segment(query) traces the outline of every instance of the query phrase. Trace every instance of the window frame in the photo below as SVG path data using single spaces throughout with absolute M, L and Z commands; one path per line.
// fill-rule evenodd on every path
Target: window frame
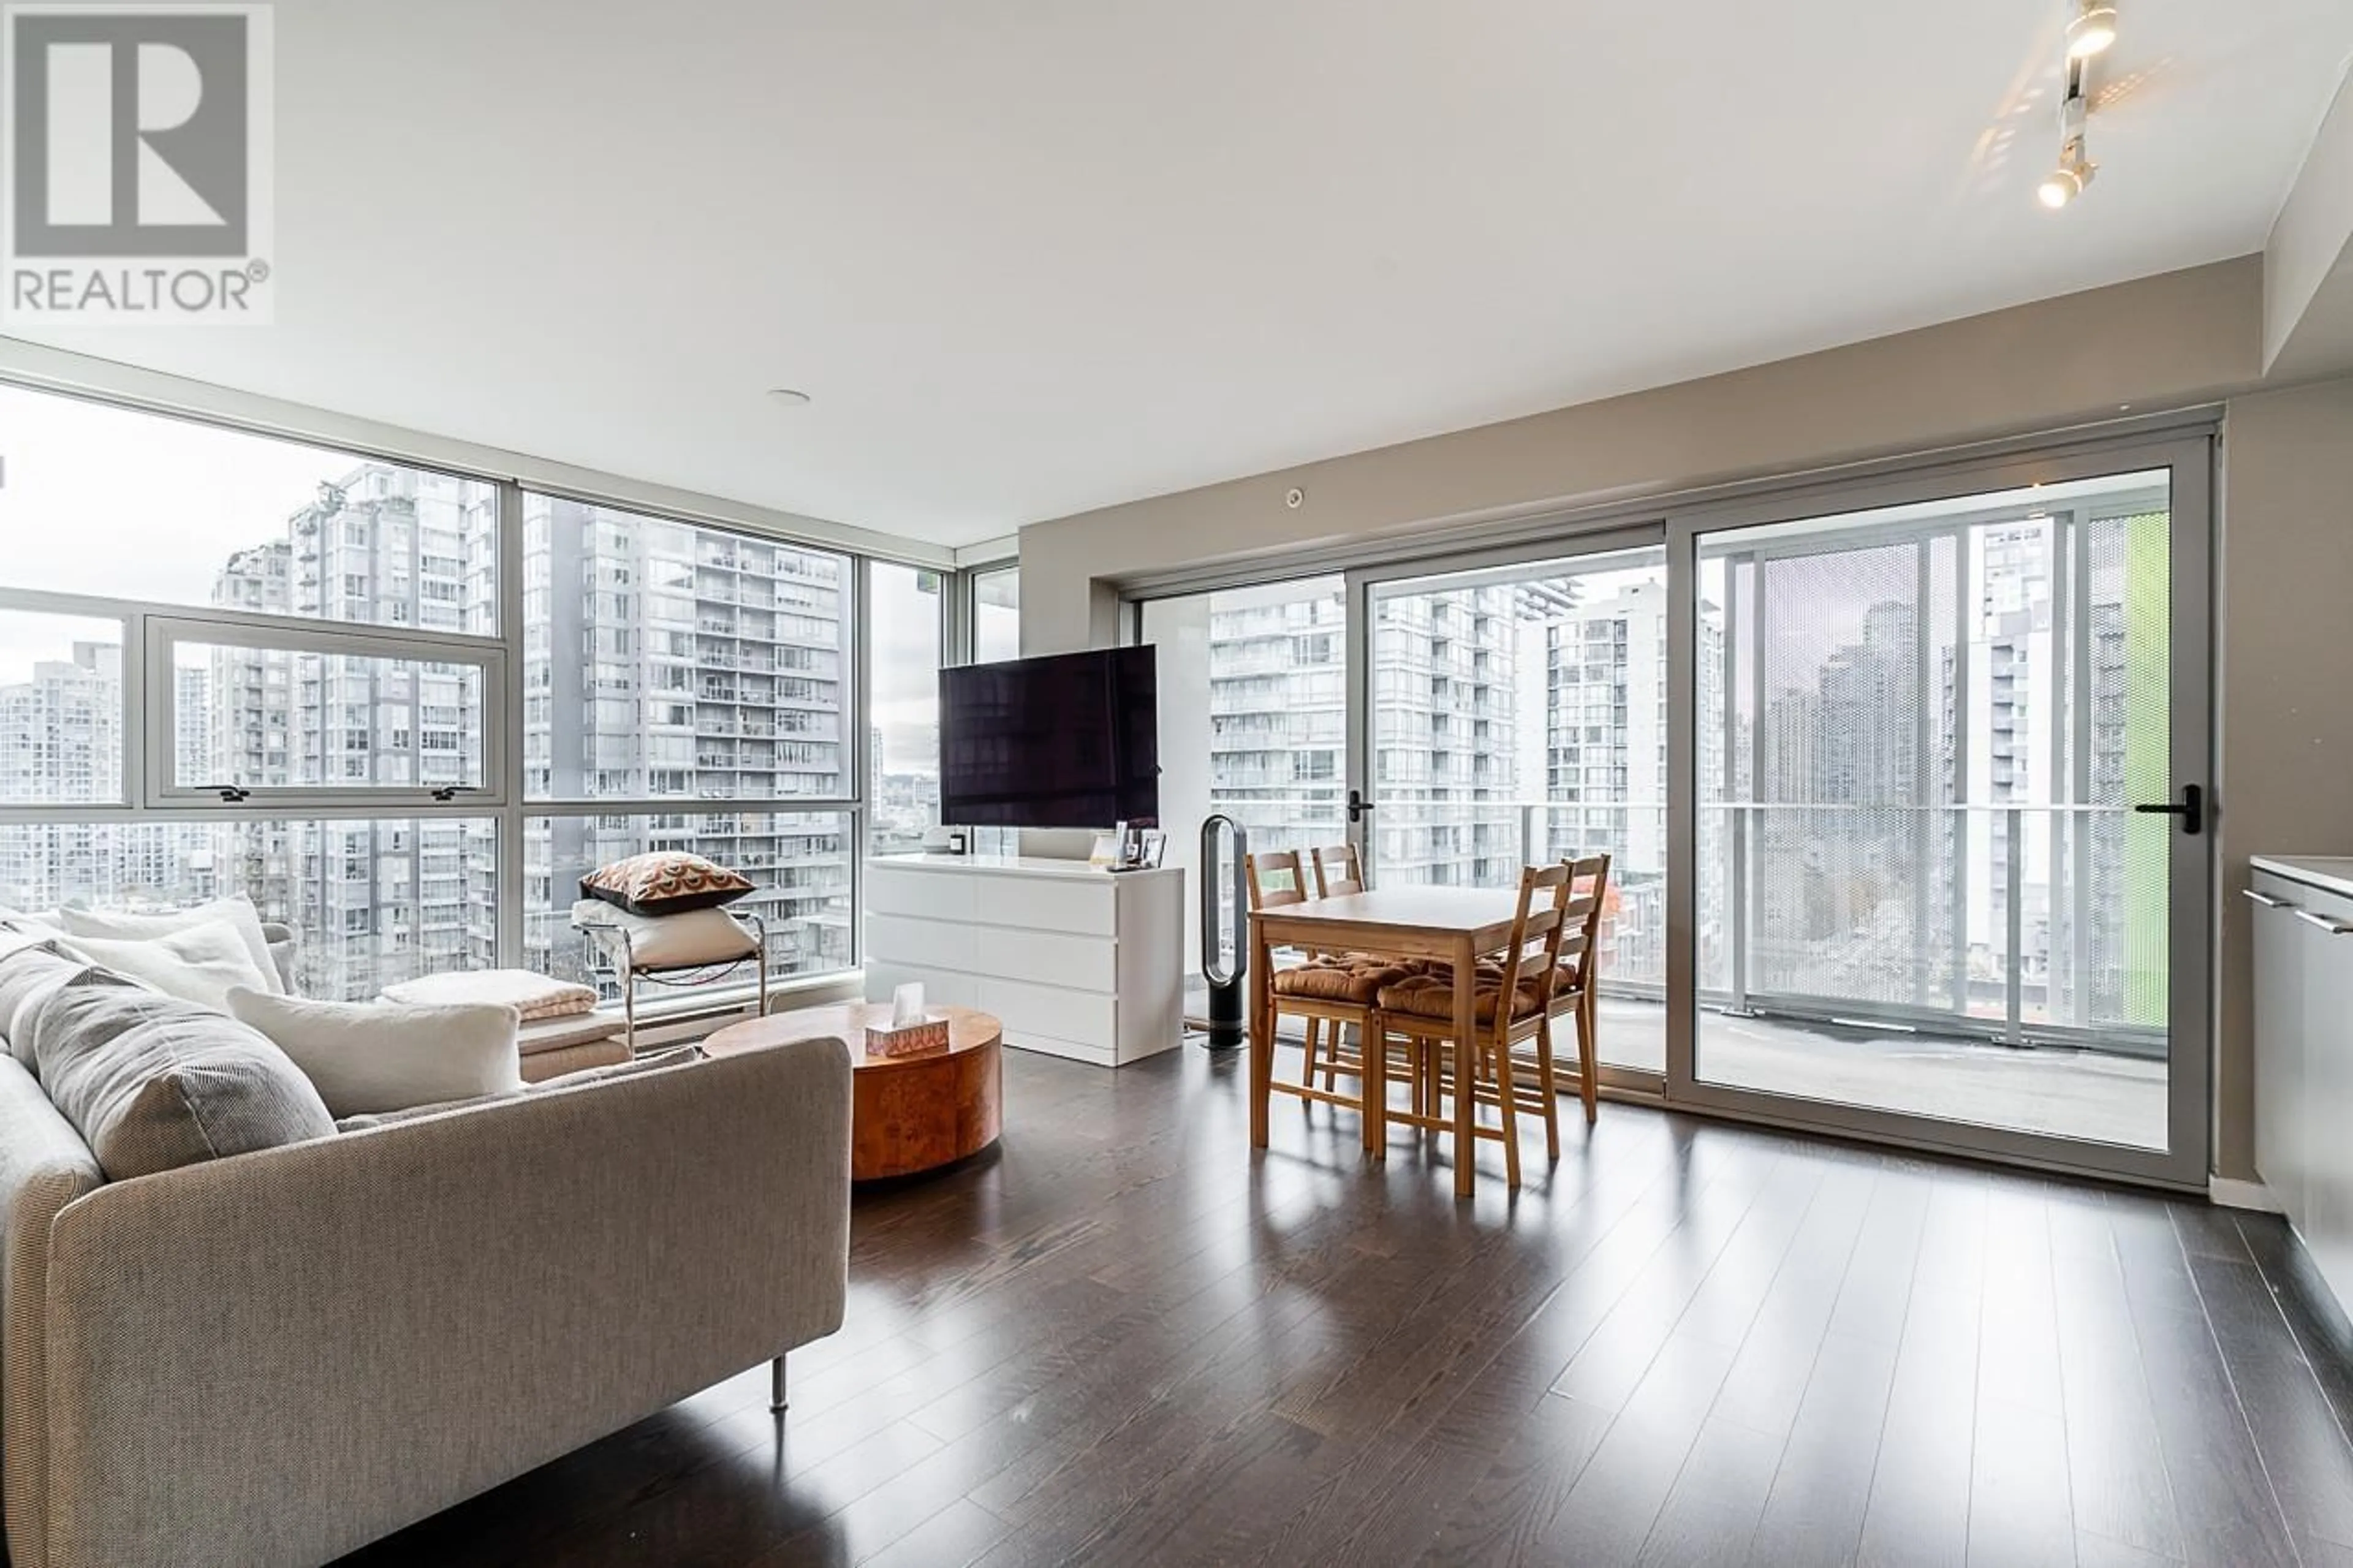
M 863 539 L 813 538 L 702 509 L 691 496 L 628 494 L 628 479 L 606 489 L 576 486 L 569 474 L 528 482 L 512 468 L 485 468 L 487 453 L 422 455 L 406 440 L 396 447 L 0 372 L 0 384 L 26 393 L 91 403 L 153 418 L 208 426 L 308 447 L 339 458 L 424 471 L 495 487 L 495 578 L 491 630 L 467 632 L 0 584 L 0 609 L 113 621 L 121 626 L 120 791 L 107 801 L 0 803 L 0 825 L 167 824 L 251 819 L 285 821 L 487 819 L 495 826 L 495 896 L 489 923 L 495 963 L 519 964 L 526 950 L 525 831 L 531 819 L 555 817 L 840 814 L 849 867 L 850 953 L 846 967 L 771 976 L 771 985 L 838 984 L 864 964 L 865 868 L 873 809 L 870 746 L 873 693 L 871 572 L 878 562 L 938 574 L 942 666 L 970 661 L 976 575 L 1008 567 L 1004 558 L 959 566 L 952 550 L 873 548 Z M 842 563 L 844 773 L 838 792 L 817 796 L 529 799 L 524 773 L 529 631 L 525 616 L 526 493 L 832 557 Z M 243 799 L 227 801 L 195 780 L 176 780 L 174 651 L 190 642 L 450 663 L 478 668 L 482 682 L 482 784 L 437 800 L 431 784 L 246 787 Z M 698 1006 L 731 1005 L 734 989 L 717 987 L 696 997 Z
M 126 713 L 125 723 L 143 722 L 143 765 L 133 804 L 156 811 L 227 810 L 308 816 L 311 807 L 367 805 L 385 816 L 490 814 L 510 804 L 512 736 L 508 646 L 502 638 L 409 629 L 392 633 L 304 619 L 249 615 L 191 615 L 143 606 L 139 615 L 143 687 L 153 699 Z M 178 781 L 175 773 L 178 694 L 174 656 L 183 644 L 464 666 L 476 670 L 482 696 L 481 777 L 480 784 L 240 785 L 233 795 L 219 782 Z

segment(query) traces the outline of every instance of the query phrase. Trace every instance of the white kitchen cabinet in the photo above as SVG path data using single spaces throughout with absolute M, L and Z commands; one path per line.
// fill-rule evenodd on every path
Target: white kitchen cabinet
M 2257 856 L 2247 897 L 2254 906 L 2256 1166 L 2340 1303 L 2353 1305 L 2353 860 Z

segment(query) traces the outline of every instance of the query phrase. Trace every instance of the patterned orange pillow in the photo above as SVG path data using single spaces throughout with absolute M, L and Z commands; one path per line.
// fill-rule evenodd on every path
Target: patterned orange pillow
M 725 905 L 753 891 L 754 885 L 744 877 L 697 855 L 658 851 L 631 857 L 601 868 L 580 880 L 581 896 L 608 902 L 635 914 L 657 917 Z

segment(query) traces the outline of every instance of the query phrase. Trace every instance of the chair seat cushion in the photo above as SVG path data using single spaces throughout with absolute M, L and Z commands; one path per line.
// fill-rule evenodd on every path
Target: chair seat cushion
M 1423 973 L 1409 976 L 1381 988 L 1377 994 L 1378 1005 L 1387 1013 L 1408 1016 L 1451 1021 L 1454 1016 L 1454 991 L 1451 975 Z M 1493 974 L 1482 973 L 1474 984 L 1475 1018 L 1482 1024 L 1493 1024 L 1504 991 L 1498 972 Z M 1512 990 L 1511 1017 L 1514 1019 L 1535 1016 L 1542 1009 L 1539 986 L 1525 982 Z
M 1296 967 L 1280 971 L 1273 976 L 1272 988 L 1276 996 L 1328 1001 L 1370 1006 L 1384 987 L 1407 978 L 1409 972 L 1398 964 L 1377 959 L 1352 956 L 1345 959 L 1317 958 Z

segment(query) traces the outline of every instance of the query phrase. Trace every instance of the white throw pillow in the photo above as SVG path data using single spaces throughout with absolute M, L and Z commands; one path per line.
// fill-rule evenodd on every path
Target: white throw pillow
M 752 930 L 724 910 L 714 908 L 660 917 L 641 916 L 596 900 L 584 900 L 574 906 L 573 920 L 578 929 L 607 933 L 627 931 L 635 965 L 639 969 L 681 969 L 739 962 L 752 957 L 757 947 Z M 607 952 L 617 961 L 619 942 L 610 941 Z
M 277 1044 L 312 1082 L 332 1115 L 339 1119 L 522 1090 L 515 1009 L 502 1005 L 410 1005 L 390 1003 L 334 1003 L 272 995 L 248 987 L 229 994 L 228 1011 Z
M 211 921 L 153 937 L 111 939 L 77 933 L 61 939 L 85 959 L 141 982 L 163 993 L 216 1010 L 226 1010 L 228 992 L 237 987 L 261 988 L 268 983 L 236 928 L 228 921 Z
M 187 909 L 153 913 L 123 910 L 69 909 L 59 911 L 69 936 L 115 940 L 160 937 L 211 921 L 227 921 L 235 928 L 261 979 L 259 988 L 274 994 L 283 994 L 287 987 L 279 973 L 258 910 L 250 900 L 239 894 Z

